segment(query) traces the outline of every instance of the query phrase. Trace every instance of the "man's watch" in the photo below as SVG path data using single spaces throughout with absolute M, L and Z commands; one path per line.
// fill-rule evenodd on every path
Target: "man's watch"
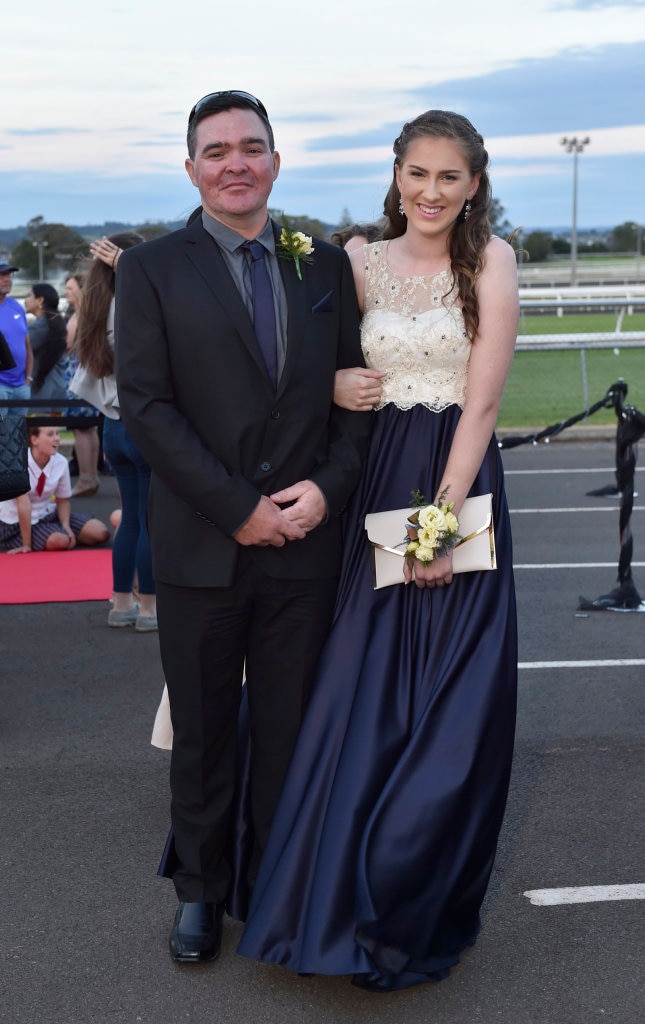
M 25 379 L 26 382 L 31 384 L 32 382 L 33 384 L 33 377 L 31 376 L 26 376 Z

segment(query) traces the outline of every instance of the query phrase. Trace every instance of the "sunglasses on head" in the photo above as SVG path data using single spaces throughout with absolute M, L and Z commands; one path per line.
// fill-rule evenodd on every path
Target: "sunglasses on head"
M 189 115 L 188 123 L 191 124 L 197 114 L 206 112 L 211 105 L 213 109 L 224 107 L 224 101 L 229 97 L 236 97 L 244 99 L 257 108 L 260 114 L 268 121 L 268 115 L 265 107 L 257 98 L 248 92 L 236 90 L 225 90 L 208 94 L 201 98 L 194 106 Z

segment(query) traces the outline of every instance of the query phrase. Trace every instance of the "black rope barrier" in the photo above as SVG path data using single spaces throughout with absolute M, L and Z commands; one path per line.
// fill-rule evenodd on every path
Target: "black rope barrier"
M 626 394 L 627 388 L 625 382 L 621 380 L 615 383 L 601 400 L 582 412 L 560 422 L 546 427 L 537 433 L 521 436 L 511 436 L 500 439 L 497 446 L 501 449 L 509 449 L 527 443 L 536 444 L 542 440 L 547 440 L 551 437 L 555 436 L 567 428 L 592 415 L 601 409 L 615 407 L 615 398 L 616 392 L 622 392 L 623 388 Z
M 101 418 L 100 414 L 79 416 L 65 414 L 62 410 L 77 407 L 93 408 L 86 400 L 66 398 L 62 399 L 4 399 L 0 400 L 0 408 L 54 409 L 60 407 L 61 413 L 39 415 L 37 412 L 28 414 L 27 419 L 27 425 L 38 426 L 57 426 L 69 429 L 83 429 L 99 424 Z

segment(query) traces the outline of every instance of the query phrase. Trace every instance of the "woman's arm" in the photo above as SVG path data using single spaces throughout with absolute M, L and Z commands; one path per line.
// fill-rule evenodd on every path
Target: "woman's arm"
M 454 511 L 457 516 L 479 470 L 494 431 L 507 375 L 511 364 L 516 340 L 519 315 L 516 258 L 510 245 L 498 238 L 492 238 L 486 249 L 484 266 L 478 279 L 479 327 L 471 349 L 464 409 L 455 432 L 446 466 L 434 501 L 446 491 L 446 501 L 455 503 Z M 448 583 L 452 578 L 452 555 L 430 562 L 426 568 L 415 565 L 415 578 L 420 586 Z
M 66 348 L 68 353 L 72 351 L 74 347 L 76 333 L 78 325 L 78 311 L 74 311 L 67 323 L 66 330 Z
M 25 334 L 26 357 L 25 370 L 25 379 L 27 384 L 31 385 L 33 380 L 33 366 L 34 358 L 30 340 L 29 334 Z
M 386 375 L 386 371 L 357 367 L 336 371 L 334 394 L 334 404 L 353 411 L 363 411 L 374 408 L 379 403 L 382 393 L 381 379 Z M 362 248 L 349 254 L 360 311 L 363 313 L 365 284 L 365 262 Z

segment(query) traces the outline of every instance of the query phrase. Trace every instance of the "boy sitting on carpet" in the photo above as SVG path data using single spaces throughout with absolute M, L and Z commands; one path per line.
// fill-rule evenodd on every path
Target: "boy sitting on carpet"
M 60 440 L 58 428 L 29 426 L 27 430 L 30 448 L 28 459 L 30 486 L 29 492 L 14 499 L 0 502 L 0 545 L 4 546 L 9 555 L 33 551 L 71 550 L 77 543 L 90 546 L 104 543 L 111 536 L 108 527 L 99 520 L 86 515 L 72 512 L 70 498 L 72 492 L 68 462 L 58 451 Z

